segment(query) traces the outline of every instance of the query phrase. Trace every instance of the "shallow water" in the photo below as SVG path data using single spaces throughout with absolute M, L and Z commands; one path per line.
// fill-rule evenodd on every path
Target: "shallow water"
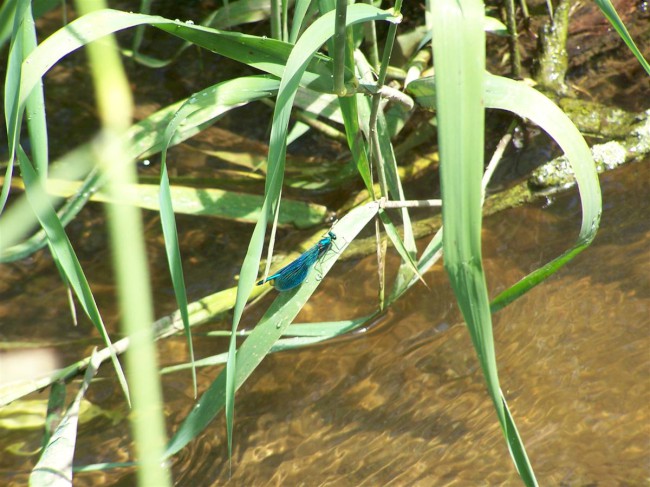
M 460 321 L 443 273 L 438 267 L 426 277 L 432 292 L 420 287 L 409 294 L 372 331 L 333 344 L 269 357 L 238 395 L 232 485 L 518 485 L 467 333 Z M 541 485 L 643 485 L 650 477 L 650 386 L 650 272 L 648 183 L 650 175 L 648 164 L 634 164 L 602 177 L 605 205 L 602 227 L 594 244 L 566 268 L 494 317 L 494 330 L 502 385 Z M 567 248 L 579 225 L 578 201 L 574 191 L 547 206 L 511 210 L 486 221 L 484 253 L 489 283 L 494 293 Z M 228 481 L 223 421 L 217 421 L 179 456 L 173 467 L 180 485 L 206 485 Z M 372 267 L 371 261 L 327 284 L 312 304 L 313 317 L 327 318 L 333 304 L 363 299 L 361 280 Z
M 482 379 L 468 334 L 460 318 L 442 269 L 438 266 L 425 276 L 431 291 L 418 285 L 367 332 L 301 351 L 280 353 L 266 359 L 237 395 L 235 444 L 231 485 L 519 485 Z M 633 164 L 601 177 L 605 204 L 602 227 L 593 245 L 555 276 L 494 316 L 494 332 L 502 385 L 541 485 L 643 485 L 650 476 L 650 385 L 650 251 L 647 244 L 650 233 L 649 164 Z M 567 248 L 579 227 L 578 199 L 574 190 L 548 205 L 514 209 L 485 220 L 484 250 L 488 280 L 492 295 Z M 75 464 L 129 460 L 129 433 L 125 407 L 113 379 L 92 386 L 89 398 L 97 406 L 113 415 L 100 415 L 80 428 Z M 368 258 L 354 267 L 346 263 L 326 280 L 300 317 L 302 321 L 360 316 L 367 311 L 373 300 L 373 260 Z M 173 472 L 177 485 L 214 485 L 228 482 L 224 421 L 221 414 L 208 430 L 173 459 Z M 12 485 L 21 485 L 36 457 L 6 451 L 30 452 L 39 447 L 40 431 L 25 435 L 25 431 L 4 435 L 0 475 Z M 163 378 L 169 429 L 173 432 L 192 405 L 189 373 L 176 373 Z M 75 485 L 131 485 L 135 478 L 126 469 L 76 475 Z M 182 338 L 168 340 L 160 346 L 164 366 L 187 359 Z M 223 344 L 210 338 L 196 338 L 197 356 L 214 355 Z M 202 390 L 217 376 L 218 368 L 205 368 L 198 374 Z

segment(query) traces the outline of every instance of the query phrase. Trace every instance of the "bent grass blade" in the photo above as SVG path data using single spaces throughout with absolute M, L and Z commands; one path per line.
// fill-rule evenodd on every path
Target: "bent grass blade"
M 235 389 L 239 388 L 266 356 L 271 352 L 272 348 L 287 329 L 295 317 L 321 282 L 320 280 L 308 280 L 301 286 L 290 291 L 280 293 L 259 322 L 238 350 L 236 356 L 236 363 L 234 379 Z M 218 377 L 209 387 L 183 422 L 167 446 L 166 457 L 175 454 L 202 432 L 226 403 L 226 371 L 222 370 Z M 379 206 L 375 201 L 353 210 L 333 226 L 332 230 L 342 243 L 340 248 L 341 254 L 366 224 L 376 215 Z M 330 259 L 325 259 L 322 263 L 321 275 L 325 276 L 337 260 L 339 252 Z

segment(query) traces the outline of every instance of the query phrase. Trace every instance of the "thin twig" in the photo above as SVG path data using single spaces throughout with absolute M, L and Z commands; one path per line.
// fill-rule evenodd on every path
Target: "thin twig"
M 517 124 L 517 120 L 513 120 L 508 128 L 507 132 L 500 140 L 496 147 L 492 157 L 484 173 L 482 181 L 482 202 L 484 201 L 487 187 L 495 170 L 502 158 L 505 150 L 512 139 L 512 135 Z
M 379 200 L 380 208 L 402 208 L 425 207 L 442 207 L 442 199 L 415 200 L 397 201 L 386 200 L 386 198 L 382 198 Z

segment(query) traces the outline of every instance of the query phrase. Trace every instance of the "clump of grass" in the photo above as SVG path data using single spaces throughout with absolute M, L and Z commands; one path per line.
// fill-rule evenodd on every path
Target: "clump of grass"
M 159 463 L 184 448 L 224 409 L 226 417 L 229 455 L 232 451 L 236 391 L 269 352 L 319 342 L 362 326 L 401 296 L 445 253 L 445 266 L 472 339 L 499 422 L 517 470 L 527 485 L 537 485 L 533 470 L 499 384 L 490 316 L 554 273 L 592 242 L 599 224 L 601 205 L 598 181 L 590 151 L 579 131 L 553 102 L 523 83 L 488 74 L 485 63 L 485 25 L 502 33 L 507 29 L 495 19 L 486 22 L 484 4 L 471 0 L 430 2 L 431 26 L 422 18 L 409 34 L 420 37 L 404 66 L 390 65 L 401 19 L 401 1 L 386 11 L 365 3 L 348 5 L 346 1 L 296 2 L 291 11 L 287 4 L 257 0 L 239 0 L 225 4 L 199 24 L 107 9 L 100 3 L 84 12 L 85 2 L 78 3 L 82 15 L 37 45 L 30 2 L 6 2 L 0 10 L 0 27 L 10 41 L 4 102 L 9 146 L 0 210 L 5 209 L 17 160 L 26 194 L 0 216 L 0 258 L 6 261 L 23 257 L 48 245 L 63 279 L 108 345 L 92 360 L 93 368 L 110 356 L 128 401 L 131 396 L 136 414 L 132 422 L 141 484 L 169 485 L 169 471 Z M 319 273 L 323 278 L 371 220 L 377 233 L 379 269 L 383 269 L 384 240 L 391 240 L 403 262 L 387 298 L 383 273 L 379 279 L 377 309 L 371 316 L 334 323 L 291 325 L 295 317 L 321 282 L 318 278 L 277 296 L 245 341 L 237 347 L 238 327 L 249 299 L 262 291 L 255 286 L 269 227 L 272 241 L 278 224 L 318 227 L 312 238 L 320 236 L 327 216 L 323 208 L 283 199 L 288 142 L 310 128 L 322 128 L 347 142 L 349 153 L 340 177 L 327 180 L 341 185 L 354 174 L 365 186 L 366 200 L 346 210 L 332 228 L 338 237 L 337 252 L 322 263 Z M 493 166 L 484 178 L 484 108 L 505 110 L 534 122 L 548 132 L 564 151 L 579 185 L 583 217 L 578 239 L 572 248 L 489 301 L 481 254 L 481 222 L 485 191 Z M 174 216 L 188 202 L 203 202 L 201 190 L 172 185 L 167 172 L 167 148 L 204 130 L 238 106 L 274 99 L 268 156 L 259 168 L 265 176 L 264 192 L 255 196 L 216 187 L 211 194 L 229 203 L 205 208 L 205 214 L 254 223 L 236 290 L 225 290 L 218 295 L 219 307 L 188 302 Z M 140 220 L 136 208 L 145 201 L 160 212 L 170 272 L 179 309 L 176 323 L 186 334 L 196 395 L 196 377 L 190 328 L 229 308 L 233 313 L 228 352 L 204 362 L 226 364 L 166 445 L 151 323 L 153 319 Z M 116 46 L 109 36 L 123 29 L 137 29 L 133 45 L 120 53 L 154 70 L 173 62 L 193 45 L 231 59 L 265 74 L 233 78 L 207 87 L 131 126 L 130 94 Z M 50 162 L 41 79 L 60 59 L 81 46 L 88 48 L 102 128 L 95 140 L 82 147 L 71 148 L 64 165 Z M 125 334 L 130 342 L 111 343 L 88 283 L 64 229 L 98 188 L 104 187 Z M 406 201 L 394 144 L 414 108 L 432 112 L 426 123 L 436 120 L 443 200 Z M 434 235 L 418 256 L 409 207 L 441 204 L 444 231 Z M 182 39 L 184 44 L 166 60 L 139 52 L 146 25 Z M 162 161 L 157 203 L 151 203 L 146 185 L 137 181 L 133 161 L 159 153 Z M 47 461 L 49 454 L 71 460 L 75 450 L 50 441 L 32 478 L 42 482 L 48 468 L 71 478 L 71 470 Z M 44 188 L 62 187 L 61 176 L 79 181 L 78 189 L 63 207 Z M 77 374 L 87 361 L 54 373 L 17 394 L 23 394 Z M 272 38 L 223 30 L 269 19 Z M 644 66 L 650 70 L 609 4 L 600 5 Z M 27 127 L 31 150 L 29 156 L 19 141 L 23 119 Z M 129 348 L 125 378 L 115 352 Z M 307 170 L 291 183 L 306 188 L 310 179 Z M 91 373 L 69 412 L 73 415 L 92 377 Z M 436 76 L 423 76 L 431 55 L 431 43 Z M 77 424 L 66 420 L 64 434 L 74 439 Z M 291 113 L 299 113 L 299 123 L 289 132 Z M 27 239 L 30 226 L 37 222 L 42 230 Z M 397 88 L 387 84 L 389 76 L 405 82 Z M 17 397 L 16 392 L 4 394 L 4 403 Z M 143 196 L 134 199 L 128 188 Z

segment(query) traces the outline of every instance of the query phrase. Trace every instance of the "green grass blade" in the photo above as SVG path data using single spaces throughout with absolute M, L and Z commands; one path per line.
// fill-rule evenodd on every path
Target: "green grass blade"
M 160 152 L 164 145 L 164 133 L 166 128 L 172 121 L 180 107 L 191 99 L 195 97 L 194 110 L 186 113 L 184 123 L 177 127 L 171 140 L 168 145 L 174 145 L 186 140 L 217 120 L 226 113 L 233 108 L 242 106 L 251 101 L 258 100 L 272 96 L 276 93 L 279 86 L 279 79 L 266 75 L 259 75 L 239 78 L 222 82 L 204 89 L 185 99 L 165 107 L 139 122 L 129 129 L 127 136 L 129 141 L 130 153 L 133 157 L 144 157 Z
M 308 278 L 299 288 L 279 294 L 258 324 L 237 352 L 235 372 L 235 387 L 239 388 L 268 353 L 298 313 L 302 306 L 306 302 L 340 255 L 363 227 L 374 217 L 378 210 L 378 204 L 373 202 L 353 210 L 339 221 L 333 229 L 337 236 L 337 246 L 341 242 L 338 253 L 330 251 L 320 264 L 318 269 L 314 269 Z M 206 391 L 176 432 L 167 449 L 166 455 L 170 456 L 179 451 L 203 431 L 225 404 L 226 374 L 225 369 Z M 316 274 L 320 275 L 320 280 Z
M 176 209 L 189 214 L 220 214 L 227 218 L 256 221 L 260 206 L 259 197 L 227 193 L 217 190 L 206 190 L 202 193 L 190 188 L 171 188 L 176 197 L 187 198 L 188 204 Z M 181 100 L 154 113 L 134 125 L 127 131 L 125 144 L 131 158 L 148 156 L 162 151 L 165 129 L 178 109 L 186 100 Z M 177 144 L 206 128 L 225 113 L 226 109 L 216 102 L 218 94 L 230 82 L 225 82 L 200 91 L 194 95 L 204 101 L 201 108 L 188 115 L 184 124 L 177 129 L 169 145 Z M 21 234 L 18 230 L 26 220 L 21 215 L 14 222 L 0 220 L 1 229 L 4 238 L 0 242 L 0 262 L 7 262 L 21 259 L 45 246 L 45 233 L 41 230 L 24 242 L 18 244 L 19 239 L 11 237 L 16 233 Z M 77 192 L 57 213 L 64 227 L 74 218 L 94 192 L 103 186 L 105 180 L 96 170 L 88 175 Z M 89 143 L 75 149 L 54 163 L 54 167 L 66 167 L 65 179 L 71 181 L 87 175 L 86 163 L 94 157 Z M 321 221 L 320 213 L 325 210 L 319 207 L 304 207 L 291 201 L 280 216 L 283 223 L 294 223 L 301 228 L 312 226 Z M 266 79 L 266 83 L 260 83 L 260 90 L 255 96 L 256 100 L 276 93 L 280 81 L 269 76 L 253 76 L 239 79 L 247 90 L 251 90 L 256 79 Z M 129 203 L 146 208 L 158 210 L 158 194 L 151 195 L 152 188 L 145 186 L 132 187 L 133 198 Z M 48 190 L 57 189 L 56 194 L 68 197 L 75 183 L 52 182 Z M 100 201 L 110 201 L 108 193 L 102 192 L 93 198 Z M 250 92 L 240 98 L 254 98 Z M 54 170 L 53 177 L 63 177 Z M 75 175 L 69 172 L 70 167 L 76 170 Z M 228 210 L 228 202 L 235 205 Z M 16 205 L 6 213 L 8 217 Z M 227 200 L 230 194 L 235 200 Z M 9 183 L 2 190 L 9 189 Z
M 16 16 L 16 6 L 19 0 L 5 0 L 0 5 L 0 48 L 4 47 L 4 45 L 11 36 L 13 28 L 13 22 Z M 35 18 L 39 18 L 44 14 L 60 6 L 62 2 L 59 0 L 36 0 L 32 2 L 33 16 Z
M 422 275 L 434 265 L 439 260 L 442 255 L 442 230 L 438 230 L 425 249 L 417 263 L 417 268 L 420 276 Z M 388 307 L 398 299 L 419 280 L 418 274 L 412 276 L 410 281 L 400 280 L 398 274 L 398 279 L 393 288 L 387 300 Z
M 4 47 L 4 43 L 11 37 L 16 16 L 16 7 L 18 3 L 18 0 L 5 0 L 0 7 L 0 48 Z
M 286 64 L 292 49 L 291 44 L 271 39 L 243 34 L 223 31 L 155 16 L 128 13 L 112 10 L 100 10 L 79 18 L 48 37 L 28 58 L 23 65 L 19 103 L 22 107 L 26 97 L 47 71 L 61 58 L 89 42 L 118 31 L 142 25 L 151 25 L 216 53 L 277 76 L 282 76 Z M 331 92 L 332 60 L 320 54 L 310 59 L 301 79 L 301 84 L 317 91 Z M 375 9 L 381 19 L 391 18 L 388 13 Z M 352 74 L 348 73 L 348 79 L 352 81 Z
M 165 130 L 161 157 L 160 206 L 160 211 L 166 247 L 166 251 L 176 298 L 181 315 L 192 362 L 194 357 L 187 306 L 187 299 L 183 275 L 181 259 L 169 181 L 166 166 L 167 149 L 177 128 L 186 121 L 187 117 L 194 112 L 203 110 L 209 107 L 224 113 L 235 106 L 240 105 L 270 94 L 267 88 L 275 86 L 275 81 L 261 77 L 230 80 L 203 91 L 191 97 L 183 103 L 170 121 Z M 196 372 L 193 368 L 192 373 L 195 397 L 197 393 L 196 384 Z M 210 93 L 211 97 L 206 96 Z
M 346 56 L 346 43 L 347 39 L 346 32 L 347 0 L 336 0 L 334 36 L 333 37 L 333 49 L 332 56 L 334 64 L 334 71 L 333 75 L 334 83 L 334 93 L 340 96 L 346 95 L 345 78 Z
M 21 195 L 0 218 L 0 233 L 3 237 L 0 241 L 0 262 L 11 262 L 25 258 L 46 245 L 46 233 L 41 229 L 24 241 L 20 241 L 28 236 L 36 221 L 25 195 Z M 74 180 L 87 175 L 93 155 L 91 144 L 85 144 L 75 149 L 59 160 L 54 172 L 56 176 Z M 78 193 L 61 207 L 57 214 L 64 228 L 76 216 L 88 199 L 97 180 L 98 171 L 91 171 L 84 182 L 80 185 Z M 54 206 L 59 206 L 57 202 Z
M 648 75 L 650 75 L 650 65 L 636 45 L 624 24 L 618 15 L 613 5 L 610 0 L 595 0 L 595 2 L 606 17 L 645 70 Z
M 305 347 L 345 334 L 358 329 L 376 316 L 378 313 L 355 319 L 332 322 L 307 323 L 303 324 L 293 324 L 288 326 L 282 336 L 288 338 L 281 338 L 273 344 L 268 354 Z M 225 364 L 228 352 L 218 354 L 195 361 L 196 367 L 212 366 Z M 166 367 L 161 370 L 162 375 L 185 370 L 193 366 L 187 362 Z M 229 332 L 213 332 L 206 335 L 224 337 L 229 336 Z M 249 336 L 252 332 L 240 336 Z
M 215 10 L 198 24 L 208 27 L 227 30 L 233 27 L 248 23 L 257 22 L 269 18 L 270 8 L 268 0 L 238 0 L 230 2 Z M 122 52 L 126 57 L 133 57 L 135 61 L 145 66 L 152 68 L 161 68 L 169 65 L 173 62 L 187 49 L 194 44 L 186 40 L 173 54 L 172 56 L 166 59 L 161 59 L 128 49 L 123 49 Z
M 37 487 L 48 485 L 72 485 L 72 467 L 77 435 L 77 431 L 81 402 L 89 386 L 99 367 L 100 362 L 93 353 L 90 364 L 86 371 L 83 381 L 72 403 L 67 410 L 64 416 L 42 453 L 30 476 L 29 485 Z
M 335 336 L 346 333 L 359 327 L 376 315 L 372 314 L 364 317 L 354 319 L 331 322 L 303 323 L 289 325 L 283 335 L 286 337 L 326 337 Z
M 390 198 L 395 201 L 404 201 L 405 199 L 403 188 L 399 177 L 395 155 L 388 131 L 386 121 L 383 113 L 378 113 L 377 128 L 380 149 L 382 153 L 382 159 L 384 162 L 384 170 Z M 416 257 L 417 251 L 415 240 L 413 233 L 410 215 L 407 208 L 401 208 L 400 210 L 404 232 L 403 242 L 400 240 L 399 244 L 408 254 L 408 260 L 402 259 L 402 263 L 394 286 L 399 286 L 400 282 L 409 282 L 414 275 L 424 283 L 413 262 Z
M 308 0 L 296 0 L 294 6 L 294 11 L 293 16 L 292 23 L 289 35 L 289 42 L 294 43 L 296 42 L 300 34 L 305 18 L 310 7 L 316 1 Z
M 64 414 L 66 394 L 66 383 L 61 381 L 62 382 L 56 382 L 51 385 L 48 400 L 45 422 L 45 431 L 43 437 L 43 448 L 49 443 L 53 433 L 63 417 Z M 93 350 L 93 355 L 95 355 L 96 350 Z
M 174 25 L 173 22 L 168 21 L 163 23 L 157 23 L 153 25 L 174 35 L 190 41 L 199 46 L 276 76 L 281 77 L 293 45 L 278 40 L 191 26 L 183 25 Z M 331 92 L 331 77 L 332 63 L 330 59 L 320 54 L 310 60 L 308 69 L 303 73 L 301 84 L 316 91 Z M 351 73 L 348 73 L 348 83 L 352 80 Z
M 144 26 L 140 26 L 135 29 L 135 31 L 132 42 L 132 53 L 135 60 L 137 61 L 139 56 L 139 50 L 143 40 L 144 36 Z M 140 0 L 139 13 L 150 14 L 151 8 L 152 0 Z
M 16 147 L 19 137 L 19 132 L 22 119 L 22 111 L 18 100 L 18 96 L 22 79 L 21 74 L 21 66 L 24 56 L 24 39 L 22 25 L 28 16 L 29 4 L 28 0 L 20 0 L 14 6 L 14 15 L 11 29 L 12 29 L 4 91 L 4 100 L 5 122 L 7 129 L 8 149 L 9 157 L 3 187 L 0 193 L 0 215 L 3 211 L 8 199 L 15 158 Z
M 582 208 L 582 221 L 576 244 L 568 251 L 526 277 L 494 299 L 492 305 L 494 311 L 498 310 L 550 276 L 588 246 L 594 239 L 599 226 L 602 209 L 601 193 L 595 164 L 590 150 L 580 132 L 565 114 L 551 101 L 540 93 L 523 83 L 496 76 L 488 75 L 486 79 L 486 94 L 490 94 L 488 106 L 511 111 L 534 122 L 547 132 L 563 150 L 567 159 L 573 170 L 578 185 Z
M 505 438 L 510 448 L 512 459 L 526 485 L 536 485 L 533 472 L 518 435 L 513 435 L 509 428 L 508 412 L 500 390 L 492 332 L 491 314 L 481 254 L 482 198 L 481 182 L 483 171 L 484 133 L 484 84 L 485 61 L 484 5 L 476 0 L 437 0 L 432 3 L 434 65 L 436 73 L 436 102 L 441 162 L 441 169 L 444 262 L 453 289 L 466 322 Z
M 270 14 L 269 0 L 237 0 L 225 2 L 223 6 L 217 9 L 204 21 L 200 24 L 218 29 L 229 29 L 244 24 L 262 21 L 267 19 Z
M 376 120 L 377 141 L 379 153 L 376 158 L 381 164 L 381 170 L 384 175 L 388 193 L 393 200 L 404 201 L 404 194 L 397 168 L 397 162 L 390 135 L 384 114 L 381 110 L 377 109 Z M 413 260 L 416 256 L 417 251 L 409 213 L 407 208 L 400 208 L 404 231 L 404 241 L 395 230 L 389 235 L 401 256 L 403 250 L 408 253 L 404 255 L 394 287 L 398 288 L 415 276 L 421 279 Z M 372 115 L 372 102 L 366 97 L 359 106 L 362 119 L 369 120 Z M 362 55 L 357 55 L 357 65 L 360 72 L 365 73 L 371 73 L 371 67 Z M 367 134 L 367 138 L 371 137 L 369 126 L 364 128 Z M 387 221 L 382 211 L 382 220 L 385 225 Z M 364 82 L 370 82 L 369 81 L 364 75 Z
M 359 124 L 359 103 L 365 103 L 363 95 L 356 95 L 351 97 L 338 97 L 339 104 L 344 123 L 346 136 L 349 147 L 358 172 L 370 194 L 372 194 L 372 180 L 368 156 L 368 148 L 363 137 L 361 137 L 361 128 Z
M 426 285 L 418 271 L 416 263 L 414 262 L 412 253 L 406 247 L 394 224 L 393 224 L 385 210 L 380 210 L 379 215 L 384 226 L 386 232 L 405 265 L 410 269 L 409 275 L 411 276 L 415 275 Z
M 259 218 L 263 197 L 258 195 L 210 188 L 200 188 L 172 185 L 170 189 L 175 213 L 216 217 L 251 224 L 256 222 Z M 329 212 L 327 207 L 320 205 L 297 200 L 283 199 L 278 223 L 284 226 L 289 225 L 299 228 L 310 228 L 325 222 Z M 90 196 L 90 201 L 127 204 L 149 210 L 160 211 L 160 204 L 158 198 L 160 185 L 142 183 L 124 186 L 123 200 L 118 201 L 103 188 Z M 46 187 L 49 194 L 64 197 L 72 197 L 85 190 L 82 182 L 54 179 L 48 179 Z M 15 181 L 19 184 L 20 178 Z
M 273 221 L 279 205 L 285 166 L 286 142 L 289 120 L 295 96 L 304 74 L 317 51 L 333 34 L 334 12 L 329 12 L 315 21 L 298 41 L 290 55 L 282 76 L 274 112 L 269 144 L 268 175 L 265 187 L 265 200 L 262 210 L 262 215 L 255 228 L 241 269 L 236 302 L 233 312 L 232 333 L 230 350 L 234 352 L 235 348 L 236 331 L 244 309 L 256 280 L 262 251 L 267 224 Z M 347 25 L 373 20 L 393 20 L 389 13 L 367 5 L 353 5 L 348 8 Z M 234 409 L 234 378 L 239 375 L 232 370 L 226 374 L 227 405 L 226 410 L 226 422 L 230 450 L 232 434 L 232 418 Z M 232 368 L 236 366 L 234 353 L 230 354 L 226 368 Z
M 42 85 L 37 85 L 32 91 L 26 101 L 26 118 L 30 141 L 30 147 L 35 169 L 43 182 L 46 179 L 48 171 L 48 141 L 45 112 L 45 105 L 43 89 Z M 23 46 L 24 52 L 23 57 L 27 57 L 37 46 L 36 31 L 32 14 L 31 6 L 26 9 L 24 19 L 21 27 L 24 45 Z
M 160 189 L 159 198 L 161 222 L 164 237 L 166 254 L 175 295 L 181 316 L 189 352 L 191 364 L 194 364 L 194 351 L 187 307 L 188 303 L 182 265 L 182 260 L 179 247 L 177 227 L 175 221 L 174 212 L 166 163 L 164 155 L 161 164 Z M 195 367 L 192 367 L 192 377 L 194 392 L 195 399 L 198 393 L 197 388 L 196 371 Z M 162 152 L 166 155 L 166 150 Z
M 580 132 L 566 115 L 550 100 L 533 88 L 521 82 L 486 74 L 485 79 L 485 107 L 511 111 L 536 123 L 552 137 L 564 151 L 567 161 L 571 166 L 576 177 L 583 211 L 580 231 L 575 245 L 560 256 L 527 276 L 510 288 L 494 298 L 491 307 L 494 312 L 511 302 L 554 273 L 589 245 L 595 236 L 599 225 L 602 208 L 601 194 L 596 169 L 591 152 Z M 409 91 L 414 94 L 419 104 L 434 109 L 436 92 L 433 78 L 425 78 L 409 84 Z
M 121 312 L 120 321 L 122 332 L 128 336 L 130 345 L 126 353 L 126 363 L 129 379 L 133 386 L 133 414 L 129 419 L 134 442 L 134 449 L 139 465 L 136 473 L 139 484 L 163 487 L 171 484 L 168 466 L 160 463 L 166 439 L 162 406 L 162 396 L 153 331 L 149 325 L 153 320 L 153 307 L 141 215 L 139 209 L 125 205 L 107 205 L 105 209 L 118 300 Z M 132 93 L 118 51 L 114 36 L 110 36 L 102 42 L 88 45 L 87 52 L 101 127 L 100 135 L 96 140 L 95 163 L 106 175 L 108 191 L 119 198 L 124 184 L 133 184 L 137 179 L 136 169 L 129 158 L 123 143 L 123 138 L 131 123 L 133 108 Z M 78 0 L 76 5 L 81 14 L 103 5 L 104 1 L 85 2 Z
M 74 291 L 85 312 L 100 334 L 104 342 L 108 347 L 112 345 L 86 278 L 62 225 L 50 203 L 46 194 L 40 183 L 31 163 L 20 146 L 18 146 L 18 158 L 23 178 L 25 182 L 25 190 L 29 201 L 40 223 L 47 235 L 52 251 L 57 254 L 57 259 L 65 273 L 66 279 Z M 121 366 L 114 352 L 111 350 L 111 358 L 120 383 L 128 401 L 129 399 L 128 386 Z

